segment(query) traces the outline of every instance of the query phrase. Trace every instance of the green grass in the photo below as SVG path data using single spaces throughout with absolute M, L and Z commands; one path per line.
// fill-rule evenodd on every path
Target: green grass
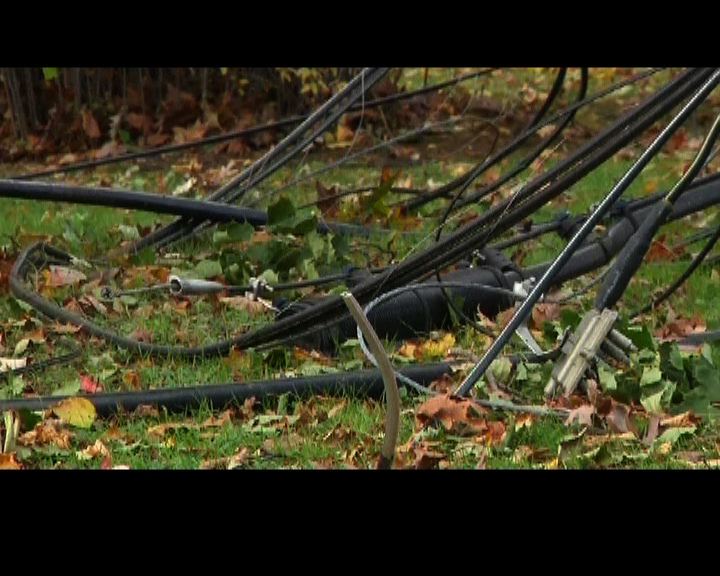
M 96 421 L 90 430 L 75 429 L 71 448 L 37 447 L 21 449 L 20 458 L 26 467 L 98 468 L 103 458 L 83 460 L 75 454 L 100 439 L 112 453 L 112 464 L 141 468 L 197 468 L 207 461 L 228 458 L 246 448 L 243 466 L 255 468 L 374 466 L 382 441 L 384 409 L 378 401 L 354 398 L 319 398 L 303 401 L 288 397 L 256 409 L 256 415 L 287 415 L 287 422 L 266 424 L 236 413 L 232 423 L 218 428 L 201 426 L 213 413 L 206 407 L 181 415 L 161 415 L 158 419 L 128 415 Z M 97 340 L 81 337 L 82 355 L 75 363 L 23 378 L 26 389 L 43 395 L 77 382 L 82 373 L 100 380 L 105 390 L 149 389 L 266 378 L 313 368 L 313 360 L 289 350 L 285 353 L 286 366 L 282 370 L 268 362 L 267 354 L 249 350 L 230 357 L 190 361 L 137 358 Z M 558 451 L 577 430 L 553 419 L 542 419 L 511 433 L 501 445 L 487 445 L 431 429 L 420 436 L 436 444 L 446 456 L 448 466 L 475 468 L 479 461 L 492 468 L 631 466 L 635 467 L 681 467 L 687 465 L 672 455 L 679 451 L 705 451 L 710 459 L 717 458 L 717 427 L 705 422 L 695 436 L 679 440 L 669 455 L 662 455 L 635 443 L 595 455 L 564 449 L 557 463 Z M 124 210 L 0 199 L 0 246 L 9 254 L 39 236 L 51 238 L 53 243 L 85 258 L 102 258 L 125 239 L 120 225 L 147 229 L 173 218 Z M 96 315 L 93 319 L 128 335 L 137 330 L 152 332 L 155 343 L 197 344 L 223 339 L 268 321 L 270 317 L 217 307 L 210 298 L 196 298 L 184 314 L 160 298 L 137 297 L 138 302 L 111 319 Z M 35 361 L 59 353 L 66 348 L 36 312 L 21 308 L 0 283 L 0 356 L 11 356 L 16 343 L 45 325 L 45 341 L 28 349 Z M 157 191 L 162 183 L 170 190 L 185 177 L 168 163 L 138 164 L 139 169 L 102 167 L 94 175 L 76 174 L 66 180 L 83 184 L 119 186 L 138 190 Z M 628 160 L 607 162 L 533 217 L 538 222 L 551 218 L 558 210 L 585 211 L 605 194 L 631 164 Z M 720 313 L 714 287 L 716 271 L 703 266 L 669 303 L 678 314 L 700 314 L 711 329 L 720 325 Z M 648 294 L 663 287 L 686 267 L 688 260 L 644 265 L 622 301 L 621 312 L 631 310 L 646 300 Z M 414 187 L 447 182 L 479 159 L 460 155 L 441 161 L 423 158 L 423 164 L 403 166 L 400 179 L 410 179 Z M 671 186 L 688 155 L 663 155 L 647 168 L 625 196 L 636 197 Z M 379 183 L 381 165 L 375 159 L 322 175 L 321 182 L 341 189 Z M 363 266 L 385 263 L 389 248 L 397 260 L 427 244 L 398 236 L 388 248 L 378 237 L 375 251 L 359 243 L 350 253 L 355 264 Z M 564 243 L 552 234 L 523 247 L 523 266 L 544 261 L 556 255 Z M 211 232 L 173 248 L 190 267 L 192 256 L 217 257 Z M 416 433 L 412 413 L 421 400 L 404 397 L 400 444 L 406 444 Z M 457 344 L 479 355 L 489 342 L 465 326 L 455 331 Z M 440 199 L 422 210 L 425 217 L 416 224 L 424 235 L 433 230 L 444 203 Z M 480 78 L 472 88 L 503 99 L 518 93 L 501 82 L 486 84 Z M 285 192 L 298 204 L 316 199 L 317 194 L 313 180 Z M 186 422 L 199 427 L 170 431 L 161 437 L 147 433 L 150 427 L 169 422 Z M 337 367 L 356 365 L 364 359 L 358 348 L 348 347 L 334 363 Z M 295 167 L 280 170 L 261 189 L 267 191 L 298 176 Z M 530 71 L 518 72 L 517 82 L 548 86 L 548 78 Z M 670 241 L 690 232 L 686 221 L 669 225 L 665 231 Z M 258 193 L 247 198 L 249 204 L 265 207 L 275 199 Z M 607 115 L 637 94 L 632 91 L 605 107 Z M 539 381 L 523 390 L 538 403 L 542 386 Z M 407 72 L 409 86 L 422 82 L 422 72 Z M 2 166 L 0 174 L 24 172 L 23 166 Z M 455 72 L 432 70 L 431 83 Z M 580 114 L 577 122 L 591 125 L 600 119 Z M 345 200 L 340 215 L 353 213 L 352 200 Z M 592 290 L 584 301 L 567 305 L 579 311 L 594 294 Z M 324 166 L 324 160 L 309 158 L 310 170 Z M 53 294 L 80 297 L 84 292 L 73 289 Z M 223 162 L 198 154 L 208 167 Z M 514 427 L 512 418 L 499 414 L 509 431 Z M 0 380 L 0 391 L 12 396 L 10 385 Z M 575 145 L 567 142 L 556 153 L 561 156 Z M 651 318 L 652 328 L 661 325 L 662 315 Z M 139 315 L 137 310 L 151 306 L 151 314 Z M 208 192 L 210 186 L 199 186 L 198 197 Z M 387 343 L 392 351 L 401 343 Z M 585 284 L 587 277 L 570 285 Z M 380 217 L 374 223 L 388 225 Z

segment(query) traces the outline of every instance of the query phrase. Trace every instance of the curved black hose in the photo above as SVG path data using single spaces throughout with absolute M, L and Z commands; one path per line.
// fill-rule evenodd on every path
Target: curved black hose
M 14 296 L 26 302 L 50 318 L 84 327 L 89 333 L 133 352 L 181 357 L 226 354 L 232 346 L 248 347 L 247 341 L 258 342 L 257 337 L 251 333 L 208 346 L 191 348 L 152 345 L 121 336 L 50 302 L 24 285 L 24 275 L 31 269 L 36 270 L 51 260 L 68 265 L 72 258 L 66 253 L 51 246 L 38 243 L 27 248 L 18 256 L 10 275 L 10 287 Z M 443 327 L 451 318 L 440 290 L 427 290 L 422 302 L 412 293 L 400 296 L 390 308 L 380 306 L 374 310 L 371 319 L 379 334 L 400 337 L 434 327 Z M 652 206 L 639 209 L 633 216 L 626 216 L 617 224 L 610 228 L 606 237 L 581 248 L 554 278 L 557 284 L 584 274 L 604 265 L 619 251 L 636 229 L 634 222 L 642 220 L 652 210 Z M 680 198 L 674 206 L 670 219 L 674 220 L 720 202 L 720 175 L 705 179 Z M 487 289 L 475 290 L 468 289 L 460 294 L 464 299 L 463 309 L 470 315 L 479 308 L 486 316 L 494 316 L 498 311 L 511 305 L 514 300 L 498 293 L 498 298 L 486 298 Z M 480 285 L 503 287 L 497 275 L 486 268 L 458 270 L 445 276 L 444 282 L 470 282 Z M 322 333 L 322 341 L 312 342 L 313 347 L 329 349 L 327 342 L 344 339 L 356 329 L 349 317 L 337 332 L 328 328 L 339 323 L 334 321 L 323 326 L 313 325 L 308 332 Z M 280 334 L 297 342 L 308 334 L 298 334 L 305 323 L 292 322 L 292 318 L 279 317 L 276 323 L 287 327 Z M 524 270 L 522 274 L 511 270 L 504 272 L 505 284 L 509 285 L 525 276 L 541 276 L 549 264 L 544 264 Z M 297 313 L 305 315 L 332 304 L 333 296 Z M 378 279 L 361 283 L 366 285 Z M 423 311 L 417 311 L 419 302 Z M 269 332 L 273 325 L 266 327 Z M 265 344 L 261 341 L 254 346 Z

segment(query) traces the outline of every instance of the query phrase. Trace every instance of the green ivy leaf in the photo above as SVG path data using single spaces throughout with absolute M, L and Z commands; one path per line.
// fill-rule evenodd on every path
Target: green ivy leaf
M 663 443 L 668 442 L 672 444 L 676 443 L 682 435 L 694 434 L 696 430 L 695 425 L 690 427 L 680 427 L 670 428 L 662 433 L 655 441 L 655 444 L 658 445 Z
M 640 386 L 647 386 L 661 381 L 662 377 L 662 372 L 658 366 L 644 366 L 640 382 Z
M 200 279 L 207 279 L 223 275 L 223 269 L 218 261 L 202 260 L 196 264 L 193 270 L 196 277 Z
M 290 199 L 285 196 L 282 196 L 274 203 L 269 206 L 267 211 L 268 219 L 268 225 L 272 227 L 278 224 L 289 220 L 295 216 L 296 211 L 294 206 Z
M 599 365 L 598 372 L 599 378 L 599 382 L 604 392 L 608 392 L 617 390 L 617 383 L 615 377 L 614 371 L 607 368 L 602 364 L 598 363 Z

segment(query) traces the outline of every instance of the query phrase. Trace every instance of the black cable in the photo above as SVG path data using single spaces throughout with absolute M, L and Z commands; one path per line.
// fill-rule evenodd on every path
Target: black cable
M 243 335 L 231 340 L 200 348 L 152 347 L 118 335 L 56 305 L 25 286 L 24 277 L 27 272 L 39 270 L 43 265 L 53 262 L 67 265 L 72 263 L 72 256 L 51 246 L 38 243 L 23 251 L 17 259 L 10 275 L 10 287 L 14 296 L 26 302 L 50 318 L 66 323 L 82 326 L 91 334 L 107 340 L 112 343 L 135 352 L 187 357 L 207 355 L 225 354 L 234 346 L 240 347 L 248 346 L 247 341 L 258 343 L 256 348 L 267 347 L 256 335 L 264 329 Z M 626 216 L 622 221 L 609 229 L 607 238 L 582 248 L 554 279 L 558 283 L 576 277 L 605 264 L 610 257 L 622 248 L 635 229 Z M 673 206 L 671 220 L 677 219 L 720 202 L 720 176 L 703 179 L 704 183 L 686 194 Z M 497 278 L 482 269 L 468 269 L 449 274 L 446 281 L 463 280 L 468 273 L 472 275 L 467 281 L 490 285 L 497 284 Z M 283 330 L 287 342 L 289 332 L 294 341 L 305 334 L 298 334 L 307 323 L 297 323 L 280 318 L 275 323 L 291 327 Z M 311 325 L 307 333 L 320 331 L 327 334 L 329 326 L 343 319 L 328 323 Z M 541 276 L 547 268 L 547 264 L 524 270 L 524 275 Z M 332 304 L 333 296 L 324 301 L 313 305 L 312 312 Z M 518 274 L 512 271 L 505 274 L 510 283 L 521 278 Z M 640 210 L 636 217 L 640 221 L 649 213 L 651 207 Z M 418 315 L 414 312 L 407 310 L 402 313 L 410 319 Z M 479 304 L 487 310 L 497 305 L 490 302 L 483 304 Z M 470 309 L 476 306 L 468 299 L 466 306 L 470 301 Z M 600 247 L 601 243 L 607 244 L 606 248 Z M 354 325 L 350 325 L 350 331 L 354 331 Z M 440 294 L 439 300 L 445 302 Z M 273 324 L 266 329 L 273 329 Z
M 534 305 L 552 284 L 554 277 L 572 256 L 603 215 L 622 194 L 647 164 L 685 121 L 690 114 L 704 101 L 720 80 L 720 70 L 716 70 L 655 139 L 617 183 L 581 227 L 534 286 L 527 297 L 480 360 L 458 388 L 456 393 L 463 396 L 467 395 L 482 376 L 520 325 L 530 313 Z M 675 194 L 675 187 L 669 194 Z M 613 277 L 609 274 L 606 279 Z
M 538 123 L 547 112 L 557 97 L 561 90 L 566 76 L 567 68 L 561 68 L 551 89 L 541 108 L 532 119 L 526 130 L 531 128 Z M 573 118 L 575 110 L 567 115 L 561 123 L 548 138 L 547 138 L 518 165 L 528 165 L 556 138 Z M 444 226 L 457 201 L 470 184 L 471 180 L 467 180 L 456 192 L 440 220 L 435 237 L 435 243 L 439 242 L 441 237 Z M 443 294 L 451 309 L 478 332 L 485 335 L 490 335 L 490 331 L 470 317 L 466 316 L 450 298 L 445 289 L 441 288 Z M 577 102 L 582 101 L 586 94 L 588 83 L 588 77 L 587 68 L 582 68 L 582 82 L 578 95 Z M 522 171 L 525 167 L 517 167 L 508 174 L 512 174 L 507 179 Z M 437 281 L 441 281 L 439 268 L 435 269 L 435 274 Z M 498 187 L 500 185 L 492 185 Z
M 94 405 L 99 416 L 103 417 L 122 411 L 131 411 L 142 405 L 160 405 L 172 413 L 208 404 L 216 410 L 234 402 L 241 404 L 250 397 L 260 401 L 290 393 L 302 397 L 314 395 L 359 396 L 381 397 L 385 388 L 379 370 L 360 370 L 360 371 L 326 374 L 308 377 L 282 378 L 271 380 L 159 389 L 131 392 L 100 393 L 82 396 Z M 0 401 L 0 411 L 15 410 L 41 411 L 53 407 L 69 396 L 40 396 Z M 404 367 L 400 372 L 417 381 L 427 385 L 447 374 L 453 373 L 451 366 L 447 362 Z
M 412 255 L 382 274 L 359 284 L 352 289 L 352 293 L 361 304 L 375 296 L 382 290 L 388 290 L 409 283 L 430 273 L 440 266 L 450 265 L 477 247 L 477 242 L 486 236 L 485 224 L 492 221 L 502 225 L 498 231 L 504 231 L 553 198 L 641 132 L 696 89 L 709 72 L 688 71 L 672 81 L 669 86 L 649 98 L 639 107 L 645 115 L 612 142 L 609 150 L 603 150 L 600 158 L 595 156 L 592 163 L 580 167 L 569 176 L 546 188 L 519 208 L 502 217 L 504 205 L 497 210 L 491 209 L 476 220 L 464 226 L 422 252 Z M 311 327 L 315 329 L 345 316 L 345 305 L 340 297 L 333 297 L 295 315 L 259 329 L 240 337 L 236 345 L 247 347 L 263 345 L 281 341 L 298 331 L 299 327 Z M 617 122 L 627 124 L 626 116 Z
M 659 201 L 651 208 L 650 213 L 625 247 L 621 251 L 606 277 L 596 298 L 595 307 L 598 311 L 614 306 L 621 297 L 632 278 L 640 266 L 652 242 L 653 237 L 659 228 L 669 216 L 673 205 L 687 189 L 693 180 L 703 168 L 706 160 L 712 150 L 712 146 L 720 134 L 720 113 L 710 129 L 701 147 L 691 165 L 664 198 Z M 708 82 L 714 80 L 711 89 L 720 81 L 720 69 Z M 690 272 L 690 274 L 701 262 L 697 262 Z
M 15 176 L 9 179 L 27 180 L 45 176 L 67 173 L 112 164 L 131 161 L 190 149 L 203 146 L 216 144 L 284 127 L 298 124 L 308 117 L 308 114 L 302 114 L 263 124 L 187 142 L 166 145 L 146 150 L 80 162 L 28 174 Z M 420 95 L 440 90 L 467 80 L 485 75 L 496 69 L 490 68 L 474 72 L 463 74 L 452 79 L 414 90 L 373 99 L 366 102 L 364 107 L 367 109 L 385 105 L 394 102 L 413 98 Z M 361 108 L 357 105 L 352 105 L 348 111 L 355 111 Z
M 191 218 L 199 218 L 216 222 L 246 222 L 255 227 L 267 226 L 268 218 L 266 212 L 249 208 L 243 208 L 205 200 L 199 200 L 141 192 L 98 187 L 82 187 L 61 184 L 0 179 L 0 197 L 21 199 L 59 202 L 130 209 Z M 368 236 L 374 231 L 381 232 L 381 230 L 357 225 L 333 222 L 318 222 L 318 231 L 323 233 L 332 232 L 342 234 Z

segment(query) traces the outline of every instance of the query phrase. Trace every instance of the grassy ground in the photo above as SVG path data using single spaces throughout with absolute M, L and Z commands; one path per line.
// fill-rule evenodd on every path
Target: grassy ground
M 249 467 L 254 468 L 373 467 L 382 443 L 384 408 L 381 402 L 359 398 L 313 398 L 305 401 L 289 396 L 261 405 L 234 406 L 214 414 L 206 407 L 180 415 L 149 410 L 95 421 L 89 429 L 47 424 L 47 441 L 29 440 L 17 450 L 18 461 L 28 468 L 92 468 L 114 466 L 145 468 Z M 9 294 L 6 275 L 16 250 L 41 236 L 81 257 L 100 260 L 120 244 L 172 218 L 124 210 L 0 199 L 0 357 L 30 357 L 35 361 L 64 352 L 70 341 L 82 344 L 82 354 L 74 363 L 20 379 L 0 380 L 0 394 L 8 398 L 23 393 L 46 394 L 64 390 L 78 391 L 82 376 L 89 376 L 107 391 L 160 388 L 276 377 L 282 374 L 310 374 L 323 369 L 323 362 L 337 369 L 353 369 L 365 364 L 358 346 L 346 346 L 336 359 L 315 358 L 306 351 L 285 349 L 280 368 L 275 355 L 254 351 L 235 352 L 226 358 L 185 361 L 138 358 L 82 334 L 63 334 L 32 310 L 22 306 Z M 503 434 L 472 435 L 417 425 L 415 416 L 423 400 L 404 396 L 398 463 L 405 466 L 438 465 L 442 467 L 697 467 L 718 462 L 718 425 L 709 417 L 670 442 L 645 445 L 635 436 L 599 434 L 596 426 L 567 425 L 558 419 L 486 413 L 489 429 L 500 425 Z M 144 335 L 157 343 L 197 344 L 225 338 L 273 320 L 269 313 L 236 308 L 213 297 L 178 299 L 138 295 L 105 312 L 93 311 L 93 319 L 127 334 Z M 66 177 L 62 181 L 171 193 L 192 179 L 197 197 L 212 189 L 212 179 L 230 159 L 202 151 L 119 167 L 107 167 Z M 475 135 L 466 129 L 423 139 L 421 159 L 395 161 L 400 186 L 414 187 L 439 185 L 464 172 L 486 152 L 478 141 L 475 149 L 461 146 Z M 704 265 L 662 310 L 643 319 L 651 332 L 660 331 L 670 316 L 701 316 L 708 330 L 720 327 L 720 311 L 715 293 L 717 269 Z M 130 287 L 152 283 L 169 271 L 197 270 L 199 261 L 216 262 L 222 247 L 213 242 L 212 231 L 191 242 L 177 246 L 172 261 L 121 262 L 118 278 Z M 564 209 L 579 213 L 601 198 L 632 162 L 618 158 L 603 165 L 535 217 L 540 222 Z M 517 72 L 510 83 L 506 74 L 472 82 L 473 92 L 519 108 L 533 109 L 517 95 L 547 89 L 552 77 L 534 70 Z M 361 266 L 385 265 L 390 258 L 399 259 L 427 244 L 398 234 L 351 244 L 344 253 L 347 260 Z M 683 271 L 688 256 L 645 264 L 621 303 L 621 313 L 633 309 Z M 671 186 L 694 152 L 684 146 L 658 157 L 626 194 L 635 198 Z M 582 141 L 582 129 L 592 130 L 648 90 L 632 89 L 594 109 L 578 115 L 576 140 L 565 140 L 545 162 L 550 165 Z M 378 183 L 383 160 L 378 155 L 319 177 L 325 186 L 354 187 Z M 266 192 L 346 152 L 341 149 L 309 156 L 302 170 L 297 165 L 279 172 L 247 203 L 265 207 L 278 199 Z M 375 224 L 418 230 L 420 239 L 433 230 L 444 201 L 437 201 L 422 210 L 422 217 L 398 218 L 375 216 Z M 515 259 L 525 265 L 550 259 L 563 245 L 559 238 L 550 234 L 514 252 Z M 78 285 L 47 289 L 45 294 L 64 304 L 98 292 L 92 276 Z M 531 373 L 517 393 L 529 402 L 538 403 L 550 364 Z M 714 218 L 714 211 L 666 227 L 666 241 L 670 244 Z M 479 356 L 489 340 L 460 326 L 453 334 L 456 347 Z M 297 206 L 317 197 L 314 179 L 286 191 Z M 361 217 L 363 208 L 350 198 L 341 204 L 338 218 L 354 221 Z M 562 308 L 580 313 L 592 302 L 594 291 Z M 616 78 L 604 71 L 592 77 L 591 91 Z M 315 267 L 320 273 L 338 269 L 322 252 Z M 0 175 L 31 171 L 30 165 L 0 166 Z M 406 71 L 407 86 L 422 84 L 423 71 Z M 431 70 L 430 81 L 443 79 L 458 71 Z M 299 266 L 288 274 L 294 278 L 313 273 Z M 545 333 L 542 343 L 549 349 L 555 338 Z M 398 352 L 402 342 L 388 342 L 388 350 Z M 716 366 L 720 360 L 719 347 L 710 350 Z M 587 277 L 569 284 L 572 289 L 587 283 Z M 692 124 L 687 128 L 690 138 L 699 136 Z M 260 234 L 245 246 L 260 245 Z M 526 179 L 539 169 L 535 166 L 521 177 Z M 465 373 L 461 369 L 453 378 L 458 383 Z M 290 293 L 292 299 L 311 292 Z

